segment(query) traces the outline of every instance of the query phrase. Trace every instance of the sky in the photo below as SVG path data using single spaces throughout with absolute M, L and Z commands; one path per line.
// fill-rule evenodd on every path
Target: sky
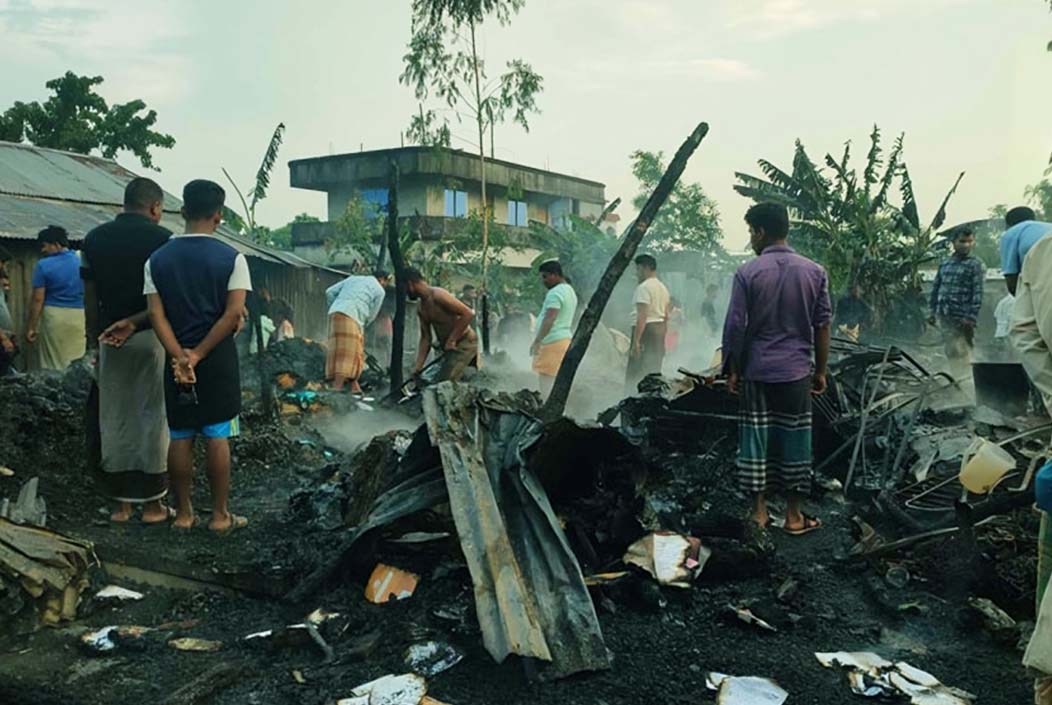
M 494 73 L 510 59 L 524 58 L 545 80 L 529 133 L 509 124 L 496 130 L 496 157 L 604 182 L 608 199 L 637 195 L 628 155 L 638 149 L 673 153 L 698 122 L 709 122 L 710 133 L 688 166 L 683 179 L 700 183 L 719 206 L 728 249 L 742 249 L 749 239 L 741 218 L 749 203 L 733 191 L 735 171 L 757 173 L 758 158 L 789 167 L 795 139 L 801 139 L 816 162 L 849 140 L 861 161 L 874 123 L 880 126 L 887 143 L 905 132 L 905 155 L 918 195 L 921 217 L 930 219 L 959 172 L 968 172 L 949 208 L 949 223 L 982 218 L 994 203 L 1018 204 L 1025 186 L 1039 180 L 1052 152 L 1051 17 L 1043 0 L 529 0 L 509 27 L 485 26 L 482 33 L 486 61 Z M 17 100 L 45 100 L 44 82 L 69 70 L 106 78 L 99 91 L 111 103 L 141 98 L 159 114 L 157 128 L 177 138 L 175 149 L 155 151 L 156 179 L 173 194 L 190 178 L 212 178 L 225 184 L 224 166 L 247 191 L 277 122 L 288 127 L 268 198 L 257 209 L 257 220 L 276 228 L 302 211 L 325 218 L 325 193 L 290 188 L 286 163 L 291 159 L 397 146 L 418 101 L 398 80 L 409 35 L 409 0 L 255 0 L 0 0 L 0 110 Z M 453 123 L 454 146 L 472 150 L 472 125 Z M 135 158 L 124 154 L 118 160 L 135 171 L 143 171 Z

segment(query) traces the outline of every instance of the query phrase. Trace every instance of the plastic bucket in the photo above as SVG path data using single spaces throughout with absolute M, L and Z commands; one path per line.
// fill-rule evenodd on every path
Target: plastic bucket
M 963 486 L 974 494 L 985 494 L 1003 478 L 1006 473 L 1015 468 L 1016 462 L 1013 456 L 999 446 L 982 438 L 977 438 L 964 454 L 959 478 Z
M 1044 464 L 1038 472 L 1034 481 L 1035 497 L 1036 503 L 1039 509 L 1046 512 L 1052 512 L 1052 459 Z

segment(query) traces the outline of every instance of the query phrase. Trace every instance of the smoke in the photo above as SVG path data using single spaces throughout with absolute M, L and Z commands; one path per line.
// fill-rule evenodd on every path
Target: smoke
M 325 439 L 326 444 L 344 453 L 352 453 L 379 435 L 385 434 L 393 430 L 404 430 L 413 431 L 423 423 L 423 419 L 415 419 L 399 412 L 380 408 L 370 403 L 371 411 L 360 409 L 354 412 L 326 417 L 313 417 L 311 424 Z

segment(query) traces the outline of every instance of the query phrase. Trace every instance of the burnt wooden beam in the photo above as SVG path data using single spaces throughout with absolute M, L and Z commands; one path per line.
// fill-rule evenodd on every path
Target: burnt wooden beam
M 551 393 L 540 415 L 548 422 L 563 415 L 574 378 L 614 288 L 633 258 L 651 223 L 677 183 L 688 161 L 708 133 L 708 123 L 701 122 L 678 150 L 658 184 L 635 220 L 626 233 L 621 245 L 610 261 L 576 328 L 569 348 L 558 371 Z

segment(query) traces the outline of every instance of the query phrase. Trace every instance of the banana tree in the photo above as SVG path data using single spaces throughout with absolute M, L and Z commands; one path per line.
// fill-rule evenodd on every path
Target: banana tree
M 884 318 L 895 300 L 920 291 L 920 267 L 936 258 L 936 233 L 945 221 L 947 205 L 964 175 L 963 171 L 946 195 L 931 222 L 921 225 L 911 177 L 903 157 L 904 135 L 899 135 L 885 160 L 879 127 L 874 126 L 864 166 L 860 174 L 851 164 L 851 143 L 847 142 L 839 159 L 828 153 L 821 168 L 810 158 L 802 142 L 797 140 L 791 173 L 766 160 L 758 161 L 764 178 L 737 172 L 737 192 L 757 202 L 770 201 L 785 205 L 790 212 L 792 236 L 797 249 L 826 266 L 834 290 L 844 290 L 853 282 L 863 283 L 874 309 Z M 902 204 L 893 204 L 889 198 L 897 188 Z
M 255 210 L 258 203 L 265 199 L 270 182 L 270 176 L 277 159 L 285 128 L 284 123 L 279 123 L 275 129 L 256 175 L 254 187 L 250 193 L 251 199 L 247 199 L 227 170 L 223 168 L 224 174 L 233 187 L 242 204 L 243 210 L 241 217 L 247 235 L 253 240 L 266 244 L 267 230 L 256 224 Z

